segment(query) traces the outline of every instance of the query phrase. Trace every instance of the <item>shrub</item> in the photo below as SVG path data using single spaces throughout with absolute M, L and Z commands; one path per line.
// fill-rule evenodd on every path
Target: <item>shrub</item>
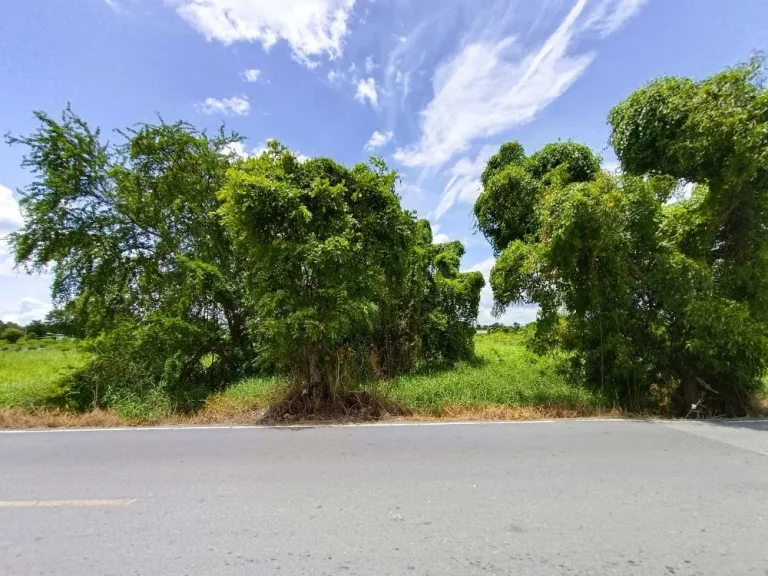
M 11 344 L 15 344 L 24 337 L 24 333 L 21 329 L 14 327 L 5 327 L 0 334 L 0 339 L 10 342 Z

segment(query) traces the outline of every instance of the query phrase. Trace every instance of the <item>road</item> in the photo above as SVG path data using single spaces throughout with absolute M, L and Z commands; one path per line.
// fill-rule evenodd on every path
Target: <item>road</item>
M 559 421 L 536 423 L 374 426 L 305 428 L 164 429 L 0 433 L 0 573 L 4 576 L 33 574 L 86 575 L 432 574 L 637 575 L 768 575 L 768 422 L 715 424 L 608 421 Z

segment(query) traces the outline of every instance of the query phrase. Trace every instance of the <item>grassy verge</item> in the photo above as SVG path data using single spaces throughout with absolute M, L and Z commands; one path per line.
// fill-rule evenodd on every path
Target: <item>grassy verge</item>
M 476 341 L 477 360 L 444 369 L 423 370 L 395 381 L 381 384 L 391 398 L 410 411 L 413 419 L 526 419 L 604 415 L 611 413 L 605 401 L 596 394 L 570 383 L 558 372 L 556 358 L 538 356 L 530 352 L 519 338 L 505 334 L 479 335 Z M 114 411 L 97 410 L 82 414 L 72 413 L 52 405 L 61 392 L 56 383 L 62 374 L 81 365 L 86 357 L 70 344 L 34 350 L 0 350 L 0 427 L 107 426 L 153 424 L 246 424 L 258 422 L 264 414 L 270 399 L 281 382 L 276 378 L 251 378 L 232 385 L 224 391 L 210 396 L 203 407 L 194 415 L 169 414 L 160 406 L 142 405 L 133 411 L 119 407 Z
M 541 357 L 529 351 L 519 337 L 505 334 L 479 335 L 476 340 L 477 360 L 449 368 L 418 371 L 396 381 L 380 383 L 380 387 L 393 400 L 411 412 L 407 419 L 472 419 L 505 420 L 605 416 L 620 416 L 606 399 L 591 391 L 569 382 L 557 369 L 557 359 L 549 356 Z M 26 347 L 0 350 L 0 428 L 103 426 L 162 424 L 253 424 L 261 421 L 271 400 L 283 382 L 277 378 L 249 378 L 209 397 L 202 408 L 195 414 L 173 414 L 145 399 L 136 409 L 96 410 L 84 413 L 73 413 L 56 406 L 61 391 L 56 383 L 62 375 L 84 363 L 87 357 L 72 344 L 58 344 L 31 350 Z M 768 414 L 768 393 L 759 402 Z M 159 402 L 168 400 L 159 395 Z

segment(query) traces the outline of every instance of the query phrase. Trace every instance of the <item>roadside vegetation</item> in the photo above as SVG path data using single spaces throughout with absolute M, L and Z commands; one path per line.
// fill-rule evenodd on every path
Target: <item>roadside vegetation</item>
M 348 168 L 327 158 L 303 159 L 275 141 L 256 158 L 236 154 L 241 136 L 222 131 L 212 135 L 183 122 L 140 125 L 120 132 L 121 142 L 109 143 L 68 107 L 59 120 L 39 111 L 37 132 L 7 138 L 25 150 L 23 165 L 34 176 L 19 201 L 26 225 L 8 238 L 20 268 L 52 271 L 55 309 L 47 323 L 80 342 L 72 357 L 12 357 L 0 382 L 0 405 L 8 406 L 3 423 L 43 406 L 57 406 L 57 422 L 74 414 L 106 414 L 120 421 L 140 423 L 180 419 L 272 421 L 320 418 L 358 418 L 471 415 L 513 417 L 527 410 L 544 415 L 582 415 L 612 412 L 687 416 L 746 415 L 761 411 L 768 352 L 768 97 L 761 58 L 704 79 L 662 78 L 633 93 L 609 113 L 610 141 L 621 164 L 620 173 L 607 173 L 594 150 L 574 142 L 556 142 L 530 154 L 517 142 L 504 143 L 486 166 L 474 212 L 477 229 L 489 241 L 497 260 L 490 277 L 497 313 L 516 303 L 536 304 L 542 311 L 531 327 L 490 326 L 487 334 L 475 335 L 483 278 L 479 272 L 460 272 L 465 248 L 460 242 L 434 243 L 430 222 L 403 208 L 396 192 L 397 175 L 379 158 Z M 20 326 L 3 329 L 9 347 L 29 339 Z M 28 348 L 0 354 L 33 354 Z
M 56 342 L 48 340 L 22 339 L 11 345 L 7 340 L 0 342 L 0 407 L 37 408 L 58 403 L 64 392 L 63 382 L 67 375 L 85 365 L 88 357 L 75 342 Z
M 526 341 L 532 333 L 533 325 L 529 329 L 475 336 L 476 358 L 449 366 L 426 366 L 396 379 L 362 384 L 361 388 L 376 396 L 388 397 L 398 408 L 391 416 L 406 416 L 410 418 L 477 418 L 509 419 L 566 416 L 586 416 L 619 414 L 609 398 L 603 398 L 582 386 L 572 383 L 562 371 L 562 358 L 538 355 L 527 348 Z M 245 378 L 210 396 L 193 411 L 179 411 L 162 395 L 147 395 L 142 398 L 125 398 L 108 409 L 99 411 L 97 420 L 92 410 L 80 413 L 66 409 L 66 390 L 59 385 L 86 362 L 86 358 L 75 345 L 54 343 L 40 349 L 11 348 L 0 352 L 0 425 L 68 425 L 182 423 L 251 423 L 263 421 L 272 401 L 279 399 L 290 384 L 285 377 L 257 376 Z M 348 418 L 360 418 L 360 411 L 350 411 Z

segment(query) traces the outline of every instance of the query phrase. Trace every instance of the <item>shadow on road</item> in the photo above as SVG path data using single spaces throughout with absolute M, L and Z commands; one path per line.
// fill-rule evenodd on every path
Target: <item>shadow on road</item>
M 740 428 L 744 428 L 756 431 L 768 432 L 768 419 L 761 419 L 757 420 L 753 419 L 736 420 L 738 419 L 730 420 L 722 420 L 712 419 L 704 421 L 708 424 L 725 427 Z

